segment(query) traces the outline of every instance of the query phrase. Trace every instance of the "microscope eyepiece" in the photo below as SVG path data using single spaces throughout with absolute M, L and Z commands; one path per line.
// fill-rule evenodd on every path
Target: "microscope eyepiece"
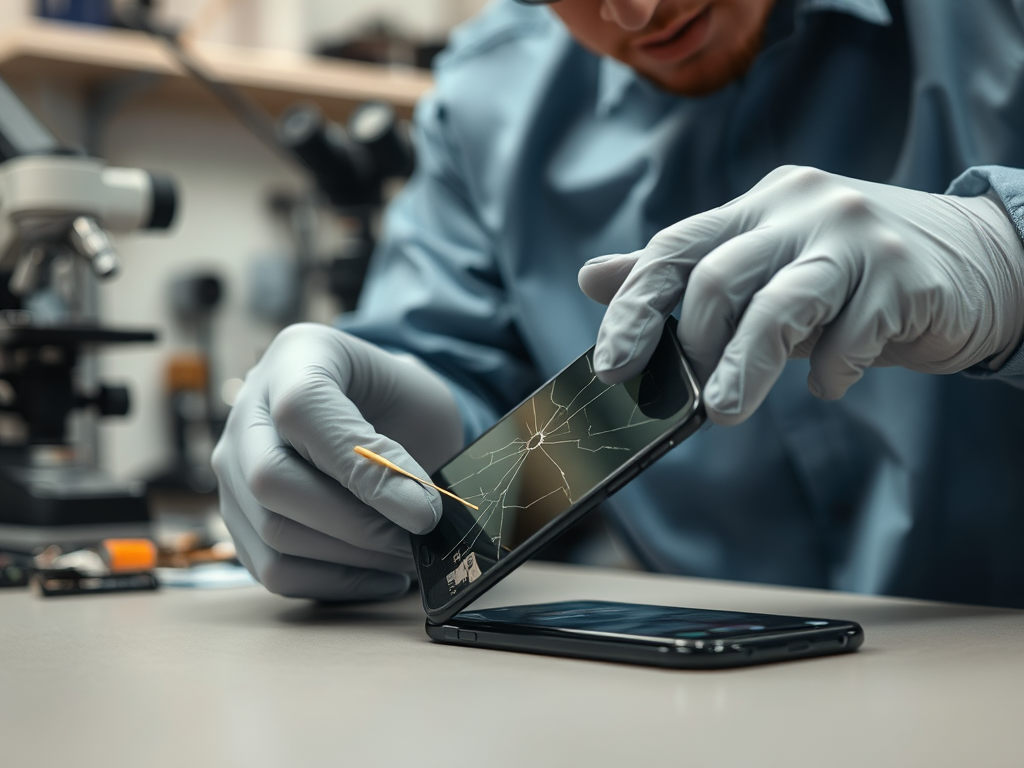
M 377 174 L 380 178 L 407 176 L 413 171 L 414 155 L 407 124 L 399 119 L 392 106 L 383 102 L 368 102 L 357 107 L 350 117 L 348 123 L 348 131 L 353 140 L 367 148 L 373 158 Z
M 172 178 L 167 175 L 149 172 L 151 187 L 151 209 L 150 218 L 144 229 L 168 229 L 174 221 L 177 205 L 177 192 L 175 183 Z
M 363 204 L 372 198 L 372 159 L 365 149 L 354 143 L 342 127 L 325 119 L 318 107 L 308 103 L 300 103 L 288 109 L 282 116 L 278 124 L 279 139 L 313 175 L 318 186 L 334 205 L 341 207 Z
M 389 177 L 408 175 L 412 171 L 413 154 L 406 124 L 400 120 L 390 105 L 380 102 L 369 102 L 358 107 L 350 117 L 347 128 L 327 120 L 317 106 L 307 103 L 296 104 L 283 114 L 278 125 L 279 139 L 313 175 L 319 187 L 334 205 L 341 207 L 380 204 L 382 182 Z

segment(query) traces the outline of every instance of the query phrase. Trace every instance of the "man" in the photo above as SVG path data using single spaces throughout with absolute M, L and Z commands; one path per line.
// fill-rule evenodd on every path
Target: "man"
M 215 455 L 224 515 L 246 566 L 275 593 L 322 599 L 381 599 L 404 593 L 412 572 L 406 532 L 430 530 L 441 510 L 436 493 L 360 459 L 351 448 L 360 443 L 423 476 L 598 339 L 594 362 L 605 381 L 620 381 L 643 366 L 665 315 L 679 310 L 681 340 L 703 381 L 712 428 L 673 450 L 605 505 L 610 519 L 652 570 L 1024 607 L 1024 396 L 1024 249 L 1021 245 L 1024 163 L 1024 10 L 1005 0 L 563 0 L 541 9 L 504 0 L 456 33 L 437 70 L 437 90 L 417 108 L 418 170 L 388 214 L 383 240 L 359 310 L 338 330 L 306 324 L 285 329 L 249 375 Z

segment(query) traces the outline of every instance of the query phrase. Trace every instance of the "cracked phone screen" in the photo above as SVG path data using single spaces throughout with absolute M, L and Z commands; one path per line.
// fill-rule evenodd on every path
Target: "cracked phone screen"
M 642 452 L 679 427 L 691 415 L 693 399 L 679 355 L 670 339 L 664 337 L 646 370 L 629 381 L 615 385 L 603 384 L 593 372 L 592 349 L 575 361 L 433 476 L 435 482 L 480 508 L 475 511 L 445 497 L 443 516 L 430 542 L 445 580 L 436 586 L 449 597 L 455 595 L 538 530 L 585 499 Z

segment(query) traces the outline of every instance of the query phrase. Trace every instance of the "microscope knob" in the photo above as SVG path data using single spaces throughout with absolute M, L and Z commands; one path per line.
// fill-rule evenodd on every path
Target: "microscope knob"
M 403 177 L 411 174 L 415 161 L 412 143 L 407 122 L 399 119 L 392 106 L 383 102 L 370 101 L 360 105 L 352 113 L 348 122 L 348 133 L 354 141 L 365 147 L 369 151 L 375 162 L 375 169 L 379 177 Z
M 130 409 L 130 396 L 127 387 L 102 385 L 94 401 L 101 416 L 122 416 L 127 415 Z

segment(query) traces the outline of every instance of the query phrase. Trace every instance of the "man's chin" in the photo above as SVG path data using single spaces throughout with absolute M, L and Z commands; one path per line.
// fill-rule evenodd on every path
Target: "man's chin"
M 741 78 L 750 68 L 757 56 L 760 49 L 760 38 L 750 41 L 728 55 L 718 55 L 703 53 L 672 68 L 661 66 L 649 66 L 642 62 L 623 60 L 626 64 L 664 90 L 677 95 L 692 97 L 703 97 L 720 90 Z
M 703 97 L 718 91 L 732 83 L 741 76 L 742 72 L 735 74 L 731 73 L 727 75 L 715 72 L 679 73 L 646 72 L 638 70 L 645 77 L 663 90 L 676 95 L 691 97 Z

